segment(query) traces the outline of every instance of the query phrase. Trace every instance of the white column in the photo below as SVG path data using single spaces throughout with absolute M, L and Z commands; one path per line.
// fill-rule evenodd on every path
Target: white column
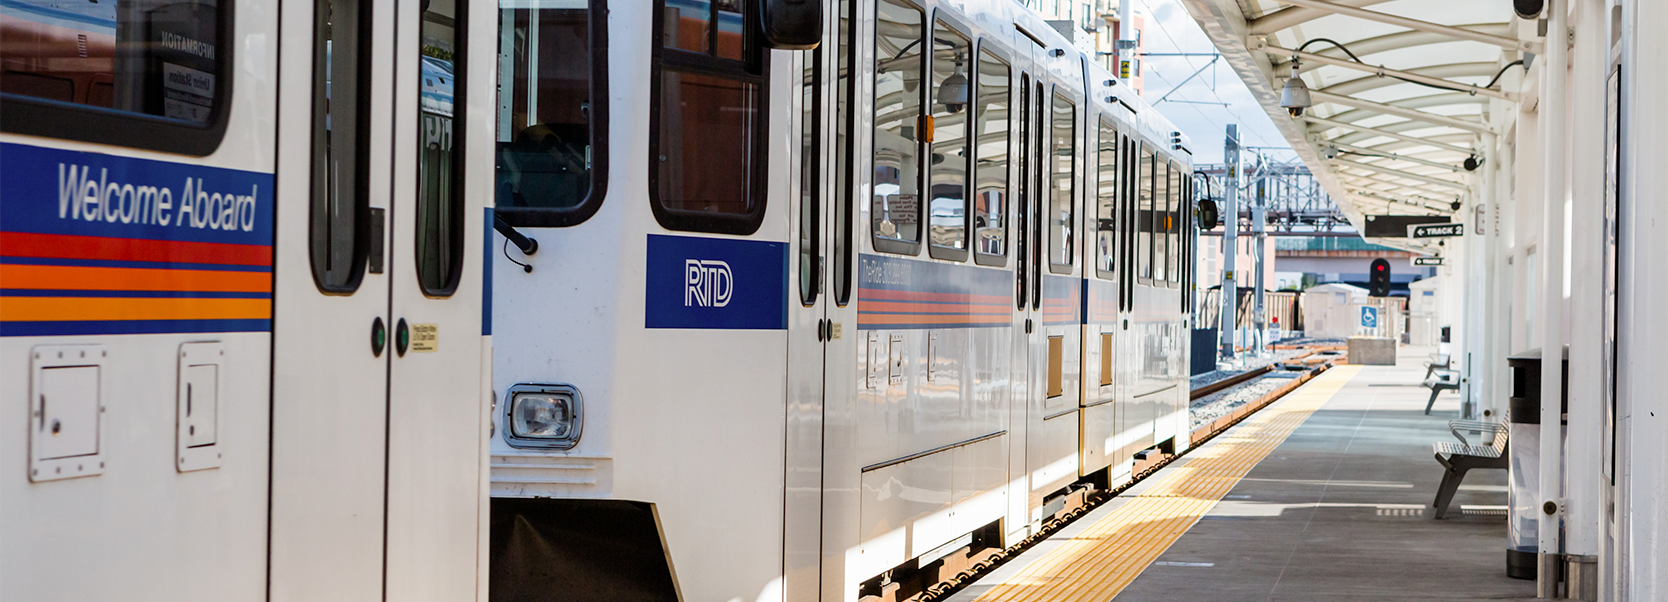
M 1480 353 L 1474 355 L 1474 364 L 1471 368 L 1474 388 L 1481 393 L 1476 412 L 1486 420 L 1502 421 L 1498 408 L 1503 406 L 1494 375 L 1497 363 L 1505 362 L 1494 332 L 1501 326 L 1493 316 L 1499 312 L 1496 290 L 1499 285 L 1497 262 L 1497 246 L 1499 242 L 1499 201 L 1496 194 L 1500 155 L 1497 151 L 1497 143 L 1495 134 L 1483 134 L 1482 141 L 1481 195 L 1478 201 L 1482 211 L 1480 227 L 1482 231 L 1479 258 L 1481 267 L 1472 278 L 1480 283 L 1476 301 L 1477 340 Z
M 1571 184 L 1568 236 L 1570 294 L 1567 336 L 1570 347 L 1567 486 L 1566 554 L 1597 555 L 1602 535 L 1602 451 L 1605 417 L 1605 404 L 1602 343 L 1603 315 L 1602 237 L 1604 206 L 1604 165 L 1603 161 L 1570 160 Z M 1577 0 L 1575 7 L 1575 45 L 1573 52 L 1569 141 L 1570 157 L 1604 157 L 1606 79 L 1608 56 L 1604 0 Z
M 1538 244 L 1541 267 L 1542 321 L 1538 328 L 1542 353 L 1541 387 L 1539 485 L 1543 505 L 1557 502 L 1562 481 L 1563 438 L 1561 434 L 1563 385 L 1562 364 L 1563 349 L 1564 279 L 1563 261 L 1566 188 L 1566 141 L 1567 47 L 1566 40 L 1568 3 L 1564 0 L 1548 0 L 1546 8 L 1549 22 L 1543 68 L 1541 75 L 1539 115 L 1543 124 L 1540 141 L 1542 153 L 1543 205 L 1542 233 Z M 1560 537 L 1560 522 L 1556 517 L 1543 514 L 1538 522 L 1538 540 L 1541 557 L 1538 585 L 1540 597 L 1550 598 L 1556 594 L 1556 565 L 1548 562 L 1563 552 Z

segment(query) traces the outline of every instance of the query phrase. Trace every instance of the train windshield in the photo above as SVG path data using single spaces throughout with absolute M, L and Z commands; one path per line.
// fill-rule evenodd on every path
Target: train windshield
M 195 125 L 209 124 L 218 107 L 222 89 L 217 85 L 221 63 L 217 53 L 222 5 L 212 0 L 177 2 L 170 0 L 5 0 L 0 6 L 0 94 L 102 108 L 174 119 Z

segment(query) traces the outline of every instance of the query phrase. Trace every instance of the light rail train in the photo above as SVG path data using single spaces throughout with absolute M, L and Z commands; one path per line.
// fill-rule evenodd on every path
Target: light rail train
M 1126 481 L 1139 451 L 1186 448 L 1192 177 L 1186 138 L 1038 16 L 1011 2 L 658 0 L 646 8 L 599 0 L 499 0 L 498 5 L 380 0 L 90 3 L 6 0 L 0 21 L 0 445 L 0 590 L 7 599 L 421 600 L 524 599 L 850 600 L 898 596 L 1025 537 L 1096 489 Z

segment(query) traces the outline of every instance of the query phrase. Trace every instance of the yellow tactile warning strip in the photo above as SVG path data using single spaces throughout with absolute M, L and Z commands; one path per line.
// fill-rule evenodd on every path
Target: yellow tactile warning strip
M 1065 543 L 980 596 L 978 601 L 1108 601 L 1117 595 L 1215 505 L 1243 477 L 1349 381 L 1360 370 L 1360 366 L 1341 366 L 1331 369 L 1220 436 L 1209 446 L 1189 453 L 1187 462 Z

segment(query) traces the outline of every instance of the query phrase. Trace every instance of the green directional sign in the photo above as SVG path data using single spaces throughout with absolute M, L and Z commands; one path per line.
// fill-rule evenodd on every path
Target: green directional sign
M 1443 223 L 1436 224 L 1408 225 L 1408 238 L 1413 239 L 1419 239 L 1464 236 L 1464 223 Z

